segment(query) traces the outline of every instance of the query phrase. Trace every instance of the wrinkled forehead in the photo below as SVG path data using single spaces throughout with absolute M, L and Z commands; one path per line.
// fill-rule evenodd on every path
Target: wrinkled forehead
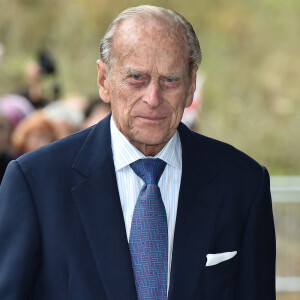
M 118 27 L 114 35 L 113 42 L 113 56 L 116 60 L 130 49 L 142 46 L 149 46 L 150 49 L 154 45 L 164 48 L 170 48 L 181 52 L 182 56 L 186 57 L 187 63 L 189 62 L 189 55 L 187 38 L 181 26 L 168 18 L 163 18 L 143 21 L 142 19 L 132 17 L 123 21 Z

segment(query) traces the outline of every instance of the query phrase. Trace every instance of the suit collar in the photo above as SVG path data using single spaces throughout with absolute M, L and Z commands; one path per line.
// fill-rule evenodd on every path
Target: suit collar
M 72 167 L 78 172 L 83 175 L 83 180 L 72 188 L 72 194 L 82 222 L 83 227 L 90 245 L 100 278 L 109 299 L 137 299 L 129 249 L 126 234 L 115 174 L 111 149 L 110 126 L 110 116 L 92 128 L 75 161 Z
M 84 176 L 87 177 L 91 175 L 94 171 L 100 168 L 102 164 L 112 157 L 111 154 L 110 122 L 111 114 L 94 126 L 91 129 L 88 135 L 77 156 L 72 167 Z

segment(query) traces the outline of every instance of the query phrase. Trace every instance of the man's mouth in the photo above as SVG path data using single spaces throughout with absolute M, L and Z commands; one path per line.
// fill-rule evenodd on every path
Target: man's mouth
M 160 117 L 146 116 L 138 116 L 138 118 L 140 118 L 144 120 L 151 121 L 161 121 L 165 119 L 165 117 Z

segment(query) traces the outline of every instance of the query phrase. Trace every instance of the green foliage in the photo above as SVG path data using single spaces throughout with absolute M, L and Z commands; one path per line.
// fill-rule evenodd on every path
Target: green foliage
M 299 66 L 300 28 L 299 24 L 300 4 L 299 0 L 254 0 L 250 1 L 232 0 L 193 0 L 187 1 L 175 0 L 153 1 L 147 3 L 174 9 L 186 17 L 193 25 L 198 35 L 203 52 L 203 63 L 198 72 L 205 74 L 206 80 L 204 87 L 202 108 L 199 114 L 199 130 L 204 134 L 227 142 L 244 151 L 269 168 L 271 174 L 300 174 L 300 161 L 298 157 L 300 120 L 299 111 L 300 77 Z M 119 12 L 128 7 L 145 3 L 137 0 L 95 0 L 0 0 L 0 42 L 5 45 L 5 55 L 0 63 L 0 94 L 14 91 L 24 84 L 23 72 L 24 64 L 35 56 L 36 52 L 43 48 L 49 49 L 57 61 L 59 68 L 59 79 L 65 93 L 72 93 L 90 95 L 97 93 L 96 80 L 96 60 L 98 56 L 98 44 L 106 29 L 112 20 Z

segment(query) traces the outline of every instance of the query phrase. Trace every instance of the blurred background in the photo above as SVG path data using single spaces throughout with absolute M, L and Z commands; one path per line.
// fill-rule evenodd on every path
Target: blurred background
M 109 113 L 110 107 L 102 103 L 99 98 L 96 82 L 96 61 L 99 57 L 99 42 L 113 18 L 125 8 L 142 4 L 151 4 L 173 9 L 185 16 L 192 24 L 199 38 L 203 54 L 203 62 L 199 70 L 199 78 L 193 106 L 185 112 L 184 122 L 198 132 L 229 143 L 242 150 L 267 167 L 271 176 L 272 194 L 278 245 L 277 279 L 278 299 L 300 299 L 300 232 L 300 178 L 299 139 L 300 125 L 299 99 L 300 91 L 300 20 L 300 0 L 227 0 L 179 0 L 141 1 L 119 0 L 112 1 L 104 0 L 0 0 L 0 172 L 3 172 L 9 160 L 27 152 L 93 124 Z

